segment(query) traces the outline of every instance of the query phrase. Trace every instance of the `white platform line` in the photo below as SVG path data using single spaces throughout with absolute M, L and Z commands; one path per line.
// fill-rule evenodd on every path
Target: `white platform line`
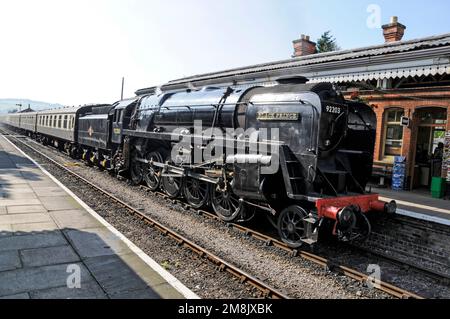
M 23 155 L 31 161 L 53 181 L 72 197 L 87 211 L 110 231 L 119 238 L 138 256 L 149 266 L 155 271 L 187 299 L 199 299 L 201 298 L 183 284 L 175 277 L 163 268 L 154 260 L 133 243 L 115 228 L 99 215 L 76 195 L 46 170 L 38 163 L 30 157 L 10 141 L 6 137 L 2 135 L 2 137 Z
M 450 226 L 450 220 L 445 219 L 420 213 L 418 213 L 402 209 L 397 209 L 397 214 L 417 219 L 432 222 L 443 225 Z
M 438 208 L 433 207 L 419 204 L 415 203 L 408 202 L 400 200 L 394 200 L 398 203 L 397 204 L 406 206 L 415 207 L 421 209 L 423 209 L 433 211 L 450 215 L 450 210 Z M 395 199 L 393 199 L 384 197 L 380 197 L 380 200 L 389 202 L 393 200 Z
M 408 210 L 397 208 L 397 214 L 406 216 L 411 217 L 416 219 L 428 221 L 444 225 L 450 226 L 450 219 L 447 219 L 420 213 L 415 212 Z M 384 197 L 380 197 L 380 200 L 387 202 L 394 200 L 400 205 L 419 208 L 419 209 L 423 209 L 437 212 L 447 214 L 448 214 L 450 218 L 450 210 L 447 210 L 419 204 L 398 200 L 393 199 Z

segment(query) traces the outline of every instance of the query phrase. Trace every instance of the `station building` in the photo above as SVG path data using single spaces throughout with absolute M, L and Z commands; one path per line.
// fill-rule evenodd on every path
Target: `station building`
M 450 160 L 450 115 L 448 111 L 450 103 L 450 33 L 406 41 L 402 41 L 406 28 L 403 24 L 399 23 L 397 17 L 392 17 L 390 23 L 382 27 L 385 42 L 381 45 L 317 54 L 316 45 L 308 36 L 303 35 L 293 42 L 294 53 L 291 59 L 184 78 L 172 81 L 163 86 L 163 89 L 180 89 L 188 87 L 219 86 L 226 85 L 243 87 L 254 84 L 273 85 L 277 78 L 289 76 L 305 76 L 312 82 L 330 82 L 339 87 L 347 98 L 361 100 L 372 106 L 377 116 L 378 122 L 374 164 L 374 172 L 382 177 L 389 177 L 395 156 L 404 156 L 406 160 L 406 178 L 405 189 L 429 188 L 432 176 L 450 177 L 450 171 L 447 164 Z M 445 148 L 442 163 L 438 163 L 432 156 L 439 144 L 444 142 Z M 138 95 L 150 92 L 155 88 L 137 90 Z

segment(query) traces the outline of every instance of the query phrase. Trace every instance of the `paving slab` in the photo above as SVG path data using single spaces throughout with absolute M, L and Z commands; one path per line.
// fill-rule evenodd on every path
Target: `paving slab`
M 121 239 L 112 233 L 105 227 L 95 228 L 82 231 L 80 230 L 64 230 L 65 233 L 72 245 L 79 255 L 84 258 L 113 255 L 120 255 L 129 253 L 130 251 L 128 247 Z
M 0 151 L 0 169 L 12 169 L 16 168 L 15 163 L 8 157 L 6 152 L 2 151 Z
M 82 206 L 78 203 L 70 196 L 66 195 L 67 196 L 55 197 L 43 197 L 42 195 L 39 199 L 43 206 L 49 211 L 71 210 L 83 209 L 82 208 Z
M 80 288 L 67 288 L 67 286 L 47 289 L 38 291 L 34 291 L 30 292 L 31 299 L 107 299 L 108 297 L 101 288 L 96 282 L 85 282 L 87 283 L 82 283 Z
M 14 193 L 7 191 L 0 191 L 0 200 L 21 200 L 25 198 L 28 199 L 37 199 L 37 197 L 35 193 L 25 193 L 27 194 L 21 193 Z
M 8 296 L 0 297 L 0 299 L 7 300 L 17 300 L 26 299 L 30 299 L 30 297 L 28 293 L 22 293 L 20 294 L 10 295 Z
M 45 266 L 55 264 L 73 263 L 81 261 L 79 257 L 75 252 L 68 244 L 64 246 L 32 249 L 22 250 L 20 252 L 20 258 L 24 267 L 34 267 Z
M 23 224 L 38 223 L 51 222 L 53 221 L 50 215 L 46 213 L 31 213 L 29 214 L 14 214 L 0 215 L 0 225 L 3 224 Z
M 52 221 L 48 222 L 40 223 L 20 224 L 16 224 L 11 226 L 12 231 L 13 231 L 15 236 L 24 236 L 36 234 L 41 234 L 51 232 L 55 232 L 60 233 L 59 227 Z M 2 225 L 0 225 L 1 229 Z
M 47 180 L 39 181 L 28 181 L 28 185 L 34 190 L 40 188 L 52 187 L 56 187 L 58 186 L 56 183 L 49 179 L 45 179 Z
M 47 177 L 44 173 L 39 170 L 20 170 L 21 174 L 25 181 L 41 181 L 47 178 Z
M 80 271 L 80 277 L 79 277 L 81 284 L 88 281 L 92 281 L 92 277 L 82 263 L 75 264 L 71 264 L 55 265 L 31 268 L 24 268 L 10 271 L 0 272 L 0 297 L 32 291 L 67 286 L 67 281 L 70 280 L 70 275 L 73 274 L 70 267 L 77 266 Z
M 0 252 L 0 272 L 5 271 L 21 268 L 22 266 L 21 261 L 19 257 L 19 252 L 16 250 L 11 250 L 13 251 L 8 251 Z
M 130 291 L 126 291 L 115 293 L 111 295 L 110 296 L 111 299 L 126 299 L 124 300 L 131 299 L 135 300 L 138 299 L 162 299 L 162 297 L 156 292 L 151 288 L 144 288 L 146 289 L 142 289 Z M 173 287 L 170 286 L 170 287 L 173 291 Z M 175 299 L 177 298 L 172 298 Z
M 67 196 L 67 194 L 65 191 L 58 187 L 37 187 L 33 189 L 37 196 L 52 197 Z
M 116 295 L 122 293 L 127 293 L 134 290 L 143 290 L 148 288 L 149 284 L 142 278 L 136 274 L 135 270 L 120 257 L 115 255 L 111 255 L 109 256 L 103 256 L 85 259 L 85 263 L 87 267 L 96 280 L 100 283 L 103 288 L 108 295 Z M 166 282 L 161 278 L 158 284 Z
M 0 224 L 0 238 L 4 237 L 8 237 L 13 236 L 13 230 L 12 225 L 8 224 Z
M 41 204 L 41 201 L 38 199 L 37 198 L 27 199 L 26 196 L 23 196 L 23 198 L 17 199 L 0 199 L 0 206 L 16 206 L 33 205 L 37 205 Z
M 173 288 L 169 283 L 166 282 L 160 285 L 152 286 L 152 290 L 156 293 L 161 296 L 165 299 L 185 299 L 182 294 L 175 290 Z
M 66 240 L 60 233 L 52 232 L 54 233 L 37 234 L 35 235 L 17 236 L 2 238 L 0 238 L 0 251 L 31 249 L 38 248 L 58 246 L 62 246 L 67 244 Z
M 39 213 L 47 213 L 47 212 L 46 208 L 42 205 L 27 205 L 25 206 L 9 206 L 7 209 L 7 213 L 10 214 L 20 214 Z
M 0 215 L 3 215 L 7 213 L 7 209 L 6 206 L 0 206 Z
M 19 174 L 17 175 L 12 174 L 8 173 L 7 174 L 3 173 L 0 175 L 0 184 L 3 185 L 11 185 L 22 184 L 27 181 L 25 181 L 19 171 Z
M 0 190 L 0 191 L 11 192 L 11 193 L 24 194 L 34 193 L 34 190 L 26 183 L 22 183 L 24 184 L 3 185 L 1 185 Z
M 90 214 L 84 210 L 66 210 L 62 211 L 54 211 L 50 212 L 51 217 L 53 218 L 56 223 L 61 229 L 66 228 L 66 229 L 70 228 L 77 229 L 82 230 L 80 229 L 96 228 L 103 227 L 101 223 Z

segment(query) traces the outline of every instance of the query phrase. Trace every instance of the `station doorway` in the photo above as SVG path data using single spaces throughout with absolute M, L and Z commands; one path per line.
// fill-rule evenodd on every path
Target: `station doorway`
M 447 120 L 447 113 L 446 109 L 440 108 L 424 108 L 422 109 L 416 110 L 414 123 L 417 123 L 417 133 L 414 169 L 413 186 L 414 189 L 423 188 L 429 189 L 432 177 L 437 177 L 441 176 L 442 170 L 442 163 L 443 149 L 441 149 L 445 141 L 446 126 Z

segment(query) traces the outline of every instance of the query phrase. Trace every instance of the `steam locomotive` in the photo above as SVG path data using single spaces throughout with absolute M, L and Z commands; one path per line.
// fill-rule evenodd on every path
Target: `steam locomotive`
M 376 117 L 369 105 L 346 100 L 330 83 L 308 84 L 306 79 L 279 79 L 275 86 L 251 86 L 246 88 L 208 87 L 198 90 L 158 92 L 120 101 L 112 105 L 94 105 L 68 109 L 62 115 L 60 110 L 10 115 L 2 120 L 11 126 L 23 129 L 41 141 L 55 146 L 94 165 L 99 165 L 118 175 L 126 175 L 136 184 L 145 183 L 152 191 L 163 190 L 170 198 L 183 197 L 188 204 L 197 209 L 210 205 L 216 214 L 226 222 L 250 221 L 256 214 L 266 214 L 276 227 L 281 239 L 292 247 L 316 243 L 321 233 L 336 235 L 339 240 L 348 241 L 366 238 L 371 230 L 367 212 L 395 213 L 397 204 L 381 202 L 376 194 L 366 193 L 365 189 L 372 172 L 373 157 L 376 129 Z M 21 125 L 20 116 L 26 116 L 27 124 Z

